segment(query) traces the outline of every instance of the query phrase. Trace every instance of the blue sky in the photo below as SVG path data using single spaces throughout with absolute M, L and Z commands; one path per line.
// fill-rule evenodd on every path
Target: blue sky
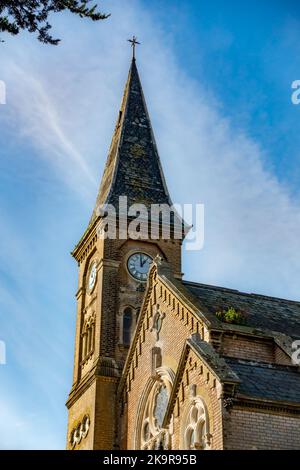
M 113 13 L 109 20 L 96 24 L 81 21 L 66 14 L 53 18 L 54 32 L 64 40 L 58 47 L 42 46 L 32 35 L 23 34 L 0 45 L 1 57 L 0 79 L 7 83 L 7 105 L 0 105 L 0 223 L 1 229 L 0 262 L 0 340 L 6 341 L 7 365 L 1 365 L 0 417 L 6 428 L 0 437 L 0 449 L 64 448 L 67 416 L 64 404 L 71 385 L 75 320 L 75 294 L 77 286 L 77 268 L 69 253 L 86 227 L 95 199 L 129 67 L 130 51 L 126 39 L 136 33 L 142 44 L 137 52 L 139 69 L 168 185 L 174 203 L 205 203 L 205 243 L 202 251 L 183 253 L 184 272 L 187 279 L 294 299 L 299 298 L 300 253 L 299 249 L 300 209 L 299 179 L 300 107 L 291 104 L 291 83 L 300 77 L 300 58 L 298 51 L 300 36 L 300 11 L 298 1 L 158 1 L 108 1 L 102 1 L 102 10 Z

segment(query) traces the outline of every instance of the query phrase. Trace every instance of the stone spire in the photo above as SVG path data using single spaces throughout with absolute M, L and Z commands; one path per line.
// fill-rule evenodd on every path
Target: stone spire
M 91 222 L 96 218 L 98 208 L 108 204 L 113 204 L 117 210 L 120 196 L 127 196 L 128 206 L 134 203 L 142 203 L 149 207 L 152 203 L 172 205 L 165 181 L 152 129 L 134 56 L 130 68 L 128 77 L 116 126 L 114 132 L 107 160 Z

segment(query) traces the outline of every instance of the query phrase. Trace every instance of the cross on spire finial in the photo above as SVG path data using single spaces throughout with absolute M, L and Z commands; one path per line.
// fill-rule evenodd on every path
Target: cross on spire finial
M 128 42 L 132 43 L 131 44 L 131 46 L 133 50 L 133 59 L 135 59 L 135 47 L 138 43 L 139 44 L 141 43 L 137 41 L 137 37 L 133 35 L 132 39 L 128 39 Z

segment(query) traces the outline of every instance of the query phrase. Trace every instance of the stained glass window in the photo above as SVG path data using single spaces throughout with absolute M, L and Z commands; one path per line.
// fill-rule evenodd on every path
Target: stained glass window
M 154 415 L 158 427 L 161 428 L 165 414 L 167 408 L 168 402 L 168 394 L 167 389 L 165 385 L 161 385 L 156 397 L 154 409 Z

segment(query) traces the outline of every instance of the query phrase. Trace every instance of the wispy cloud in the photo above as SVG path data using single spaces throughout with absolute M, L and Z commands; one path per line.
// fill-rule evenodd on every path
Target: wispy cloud
M 25 158 L 51 178 L 45 182 L 49 191 L 42 193 L 34 178 L 26 182 L 39 202 L 28 200 L 18 211 L 24 210 L 24 219 L 34 212 L 35 227 L 24 231 L 13 210 L 1 212 L 2 243 L 0 253 L 1 263 L 5 268 L 0 296 L 2 303 L 1 317 L 10 355 L 2 387 L 5 391 L 0 398 L 1 422 L 9 422 L 9 432 L 0 438 L 0 448 L 64 447 L 65 416 L 63 406 L 71 380 L 75 307 L 72 295 L 76 288 L 76 266 L 71 264 L 68 253 L 80 235 L 92 207 L 105 161 L 129 64 L 130 50 L 126 48 L 126 40 L 134 31 L 143 44 L 138 52 L 138 64 L 168 184 L 174 202 L 201 202 L 205 204 L 205 246 L 201 252 L 184 253 L 184 269 L 189 279 L 292 298 L 298 297 L 300 256 L 299 247 L 300 205 L 266 165 L 267 158 L 261 144 L 235 128 L 222 112 L 212 89 L 206 90 L 185 72 L 177 62 L 172 40 L 141 3 L 128 1 L 110 3 L 111 19 L 99 26 L 82 24 L 79 37 L 76 20 L 65 16 L 55 26 L 64 40 L 59 48 L 44 48 L 31 39 L 11 42 L 3 56 L 8 94 L 5 112 L 1 116 L 1 128 L 10 132 L 18 149 L 23 145 L 33 150 Z M 22 397 L 25 386 L 19 379 L 20 373 L 26 380 L 27 395 L 35 398 L 37 391 L 46 397 L 43 404 L 28 402 L 24 412 Z M 15 174 L 15 183 L 4 203 L 13 207 L 15 191 L 22 198 L 24 181 Z M 16 165 L 14 154 L 3 152 L 7 171 Z M 63 192 L 65 199 L 55 198 L 57 188 Z M 41 166 L 41 161 L 46 162 L 47 169 Z
M 14 62 L 8 62 L 6 69 L 11 93 L 9 111 L 11 122 L 20 133 L 24 137 L 36 148 L 36 152 L 48 160 L 52 167 L 72 188 L 76 187 L 83 197 L 87 195 L 86 187 L 96 187 L 96 179 L 87 163 L 87 161 L 72 141 L 73 135 L 69 136 L 65 126 L 66 118 L 63 112 L 64 103 L 59 102 L 60 97 L 51 98 L 51 94 L 55 95 L 55 91 L 50 89 L 51 84 L 47 83 L 46 77 L 41 73 L 38 77 L 29 65 L 22 67 Z M 80 174 L 81 181 L 75 177 Z M 83 186 L 82 181 L 86 182 Z
M 63 445 L 61 437 L 61 432 L 57 432 L 54 423 L 51 423 L 42 416 L 31 412 L 29 406 L 26 407 L 26 403 L 20 403 L 11 396 L 11 394 L 7 394 L 2 391 L 0 395 L 0 419 L 3 424 L 4 428 L 1 434 L 1 450 L 12 450 L 16 449 L 20 450 L 37 449 L 63 449 Z

